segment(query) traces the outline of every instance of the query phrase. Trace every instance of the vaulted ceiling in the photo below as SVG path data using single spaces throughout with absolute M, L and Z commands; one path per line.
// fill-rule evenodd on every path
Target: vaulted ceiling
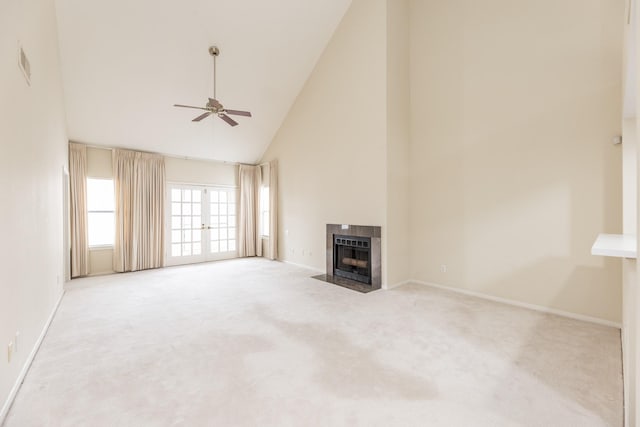
M 130 148 L 188 157 L 251 163 L 259 159 L 279 127 L 352 0 L 184 0 L 180 1 L 114 0 L 100 2 L 80 0 L 56 0 L 61 62 L 69 138 L 74 141 L 97 145 Z M 217 117 L 210 117 L 198 123 L 191 122 L 199 111 L 172 107 L 174 103 L 202 106 L 213 92 L 213 63 L 207 47 L 215 44 L 222 50 L 217 62 L 217 97 L 227 108 L 252 111 L 253 118 L 236 117 L 240 125 L 232 128 Z

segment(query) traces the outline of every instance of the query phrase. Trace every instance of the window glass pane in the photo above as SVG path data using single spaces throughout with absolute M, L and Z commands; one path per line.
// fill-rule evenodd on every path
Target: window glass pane
M 114 193 L 113 180 L 107 179 L 99 179 L 87 178 L 87 207 L 88 211 L 114 211 Z
M 192 215 L 201 215 L 201 204 L 199 203 L 193 203 L 192 208 Z
M 181 227 L 181 220 L 180 216 L 172 216 L 172 229 L 180 229 Z
M 174 202 L 180 202 L 181 200 L 181 191 L 178 189 L 172 189 L 171 194 L 171 201 Z
M 219 215 L 225 215 L 226 217 L 227 211 L 227 205 L 221 203 L 219 209 Z
M 225 191 L 221 191 L 219 195 L 219 201 L 222 202 L 226 202 L 227 200 L 227 192 Z
M 228 226 L 231 227 L 235 227 L 236 222 L 235 224 L 236 217 L 234 216 L 229 216 L 228 219 Z
M 195 255 L 200 255 L 201 253 L 201 244 L 199 243 L 194 243 L 193 246 L 193 250 L 192 254 Z
M 172 256 L 180 256 L 181 254 L 181 245 L 179 244 L 172 244 Z
M 191 200 L 191 190 L 183 190 L 183 197 L 182 201 L 185 202 L 190 202 Z
M 218 229 L 211 229 L 210 232 L 210 238 L 213 242 L 214 241 L 219 239 L 219 236 Z
M 200 229 L 201 227 L 201 217 L 199 216 L 192 216 L 192 228 L 195 229 Z
M 222 240 L 226 240 L 227 238 L 227 229 L 225 228 L 221 228 L 219 231 L 219 239 Z
M 211 210 L 210 215 L 218 215 L 219 211 L 218 203 L 212 203 L 210 209 Z
M 228 205 L 228 214 L 231 215 L 236 215 L 236 205 L 232 203 L 231 203 L 229 204 Z
M 172 203 L 172 215 L 181 215 L 181 204 L 179 203 Z
M 201 230 L 193 230 L 192 234 L 193 242 L 200 242 L 201 240 L 201 234 L 202 234 Z
M 228 239 L 235 239 L 236 237 L 236 229 L 234 228 L 229 228 L 228 231 Z
M 182 206 L 182 214 L 185 215 L 191 215 L 191 204 L 189 203 L 183 203 Z
M 218 216 L 211 216 L 210 219 L 210 226 L 213 227 L 218 227 L 219 223 L 218 218 Z
M 180 243 L 181 241 L 181 234 L 180 230 L 173 230 L 171 239 L 172 243 Z
M 191 230 L 185 230 L 182 232 L 183 242 L 191 242 Z
M 220 243 L 220 252 L 227 252 L 227 241 L 225 240 L 221 240 Z
M 218 194 L 219 194 L 218 191 L 211 191 L 210 196 L 211 202 L 213 203 L 217 203 L 219 199 Z
M 190 256 L 191 254 L 191 245 L 190 243 L 186 243 L 182 245 L 182 255 L 185 256 Z
M 217 253 L 219 252 L 219 248 L 218 241 L 214 241 L 210 242 L 210 252 L 213 253 Z
M 192 201 L 198 203 L 201 201 L 201 190 L 193 190 L 192 197 Z
M 231 251 L 235 251 L 236 249 L 236 241 L 234 240 L 229 240 L 228 243 L 228 250 Z
M 115 231 L 114 216 L 113 212 L 101 213 L 103 212 L 88 212 L 88 242 L 89 246 L 104 245 L 113 245 L 115 237 Z

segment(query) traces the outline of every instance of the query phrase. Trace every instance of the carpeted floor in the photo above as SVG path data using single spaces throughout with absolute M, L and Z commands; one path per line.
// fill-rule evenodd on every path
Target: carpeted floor
M 7 418 L 6 426 L 516 426 L 622 426 L 622 386 L 619 330 L 491 302 L 418 285 L 406 285 L 393 290 L 363 294 L 312 279 L 313 271 L 263 259 L 245 259 L 77 280 L 71 283 L 50 329 Z

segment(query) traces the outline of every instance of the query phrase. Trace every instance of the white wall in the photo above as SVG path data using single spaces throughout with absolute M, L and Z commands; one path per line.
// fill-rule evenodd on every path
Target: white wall
M 63 254 L 63 169 L 67 163 L 67 144 L 57 41 L 57 33 L 53 1 L 49 0 L 0 1 L 0 118 L 0 197 L 3 207 L 0 211 L 0 216 L 3 226 L 3 243 L 0 247 L 0 269 L 3 275 L 0 287 L 0 407 L 4 406 L 44 327 L 61 295 L 64 277 Z M 31 86 L 27 85 L 18 67 L 18 40 L 22 44 L 31 64 L 32 75 Z M 9 364 L 7 360 L 7 344 L 14 339 L 16 331 L 20 332 L 18 348 Z M 0 423 L 5 413 L 0 410 Z
M 310 266 L 324 272 L 326 252 L 326 224 L 332 223 L 382 226 L 385 234 L 387 203 L 386 149 L 387 125 L 386 0 L 354 0 L 264 156 L 262 161 L 279 160 L 279 259 Z M 383 259 L 383 277 L 386 269 Z
M 590 256 L 590 247 L 599 232 L 621 233 L 621 148 L 612 144 L 612 138 L 621 133 L 621 82 L 623 1 L 550 0 L 518 2 L 507 0 L 476 1 L 411 0 L 411 174 L 412 278 L 615 322 L 621 322 L 621 268 L 619 260 Z
M 409 0 L 388 0 L 387 5 L 387 203 L 387 226 L 382 238 L 386 238 L 387 283 L 390 287 L 410 280 L 410 217 L 409 213 L 410 197 L 409 165 L 410 141 L 410 107 L 409 4 Z

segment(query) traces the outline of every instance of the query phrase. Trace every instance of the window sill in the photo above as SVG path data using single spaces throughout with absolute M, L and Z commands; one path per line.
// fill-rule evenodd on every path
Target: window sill
M 101 251 L 112 250 L 114 249 L 114 245 L 96 245 L 94 246 L 89 246 L 89 251 Z
M 630 258 L 635 259 L 637 256 L 637 243 L 635 235 L 602 234 L 599 234 L 591 249 L 592 255 L 596 255 L 613 257 Z

